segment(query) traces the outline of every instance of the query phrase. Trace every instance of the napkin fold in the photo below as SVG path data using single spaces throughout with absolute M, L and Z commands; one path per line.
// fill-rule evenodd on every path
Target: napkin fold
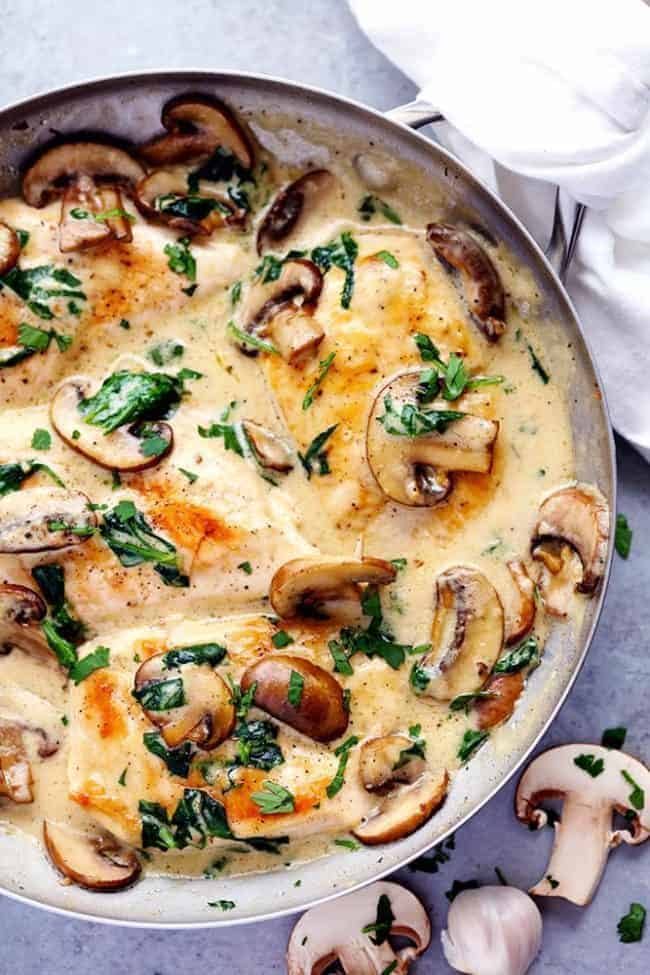
M 543 248 L 549 240 L 556 185 L 561 187 L 563 202 L 576 201 L 589 206 L 567 284 L 595 354 L 604 382 L 614 425 L 650 462 L 650 9 L 640 0 L 411 0 L 350 0 L 352 10 L 372 42 L 421 88 L 421 96 L 441 111 L 447 121 L 436 127 L 436 137 L 503 198 L 529 228 Z

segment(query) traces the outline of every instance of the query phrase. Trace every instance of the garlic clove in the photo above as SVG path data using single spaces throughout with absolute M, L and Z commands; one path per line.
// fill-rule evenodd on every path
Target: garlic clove
M 525 975 L 540 949 L 542 936 L 542 919 L 537 906 L 529 896 L 519 889 L 507 886 L 485 886 L 478 889 L 462 891 L 452 902 L 447 916 L 447 929 L 442 931 L 441 938 L 444 955 L 450 966 L 456 970 L 471 975 Z

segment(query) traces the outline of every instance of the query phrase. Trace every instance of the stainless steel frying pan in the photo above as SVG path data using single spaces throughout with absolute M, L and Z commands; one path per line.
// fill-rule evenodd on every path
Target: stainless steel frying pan
M 615 457 L 612 433 L 600 379 L 574 309 L 555 273 L 529 234 L 508 209 L 451 155 L 407 126 L 419 127 L 437 116 L 433 108 L 416 103 L 383 115 L 358 103 L 312 88 L 269 78 L 242 74 L 173 71 L 127 75 L 70 87 L 23 101 L 0 112 L 0 196 L 16 193 L 24 160 L 55 134 L 95 129 L 139 143 L 159 130 L 160 108 L 173 95 L 197 90 L 222 98 L 254 126 L 270 110 L 289 119 L 302 119 L 318 126 L 325 146 L 328 132 L 363 150 L 371 142 L 396 159 L 411 163 L 506 245 L 534 274 L 543 303 L 545 353 L 552 355 L 554 342 L 571 343 L 576 365 L 568 400 L 575 446 L 578 478 L 599 484 L 615 513 Z M 15 834 L 0 833 L 0 889 L 16 899 L 99 921 L 161 927 L 213 926 L 259 920 L 302 909 L 390 873 L 429 848 L 472 816 L 516 771 L 547 728 L 567 696 L 585 658 L 601 610 L 611 559 L 611 545 L 604 584 L 598 596 L 589 601 L 580 633 L 573 633 L 568 626 L 554 626 L 542 665 L 531 678 L 518 708 L 517 734 L 509 737 L 509 748 L 498 751 L 486 746 L 456 777 L 449 798 L 439 813 L 414 835 L 387 847 L 340 854 L 296 868 L 233 880 L 182 880 L 147 878 L 125 893 L 100 894 L 58 884 L 51 866 L 37 847 Z M 218 920 L 206 902 L 225 897 L 236 901 L 236 908 Z

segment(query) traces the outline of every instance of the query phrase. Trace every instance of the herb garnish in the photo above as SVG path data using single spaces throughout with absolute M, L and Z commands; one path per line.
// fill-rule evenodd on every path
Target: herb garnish
M 86 294 L 78 288 L 82 281 L 65 268 L 54 268 L 50 265 L 42 265 L 25 269 L 15 266 L 5 275 L 0 278 L 0 289 L 5 285 L 24 301 L 29 310 L 42 319 L 49 320 L 55 317 L 49 305 L 50 299 L 59 297 L 71 299 L 86 300 Z
M 602 735 L 601 741 L 601 745 L 609 749 L 622 749 L 626 739 L 627 729 L 622 726 L 618 726 L 605 729 Z
M 615 547 L 617 552 L 622 558 L 627 559 L 630 553 L 633 533 L 624 514 L 620 513 L 616 516 L 615 539 Z
M 263 340 L 253 333 L 239 328 L 232 320 L 228 322 L 227 331 L 236 341 L 256 350 L 267 352 L 271 354 L 280 355 L 279 350 L 269 341 Z
M 439 868 L 450 860 L 451 856 L 448 850 L 455 850 L 455 838 L 454 834 L 445 841 L 442 841 L 434 847 L 431 856 L 422 856 L 413 861 L 408 865 L 410 870 L 433 874 L 437 873 Z
M 182 393 L 182 383 L 178 378 L 165 373 L 131 372 L 127 370 L 121 370 L 108 376 L 94 395 L 80 401 L 78 409 L 85 422 L 103 429 L 107 435 L 126 423 L 136 423 L 143 420 L 161 420 L 168 416 L 170 412 L 180 401 Z
M 333 798 L 340 790 L 343 787 L 346 767 L 348 762 L 350 750 L 357 745 L 360 739 L 353 735 L 348 738 L 334 750 L 334 755 L 339 758 L 339 764 L 334 777 L 328 785 L 326 791 L 329 798 Z
M 463 763 L 467 762 L 473 753 L 486 741 L 489 736 L 489 731 L 478 731 L 467 729 L 464 733 L 462 741 L 458 751 L 458 757 Z
M 82 658 L 76 660 L 69 670 L 69 675 L 73 682 L 77 685 L 98 669 L 104 668 L 109 665 L 110 649 L 104 646 L 99 646 L 93 651 Z
M 145 710 L 157 712 L 171 710 L 184 706 L 187 702 L 182 678 L 178 677 L 156 682 L 149 682 L 140 688 L 133 688 L 132 694 Z
M 453 410 L 439 410 L 435 409 L 424 411 L 411 403 L 403 403 L 400 408 L 395 408 L 391 397 L 387 394 L 384 398 L 385 413 L 377 418 L 388 434 L 413 438 L 435 432 L 444 432 L 451 423 L 465 416 L 465 413 Z
M 364 222 L 369 222 L 373 215 L 378 211 L 388 220 L 392 223 L 398 225 L 402 225 L 402 220 L 395 210 L 386 202 L 380 198 L 374 195 L 366 195 L 362 199 L 358 207 L 358 212 Z
M 238 766 L 251 767 L 268 771 L 284 762 L 284 757 L 280 747 L 277 743 L 278 728 L 271 722 L 264 720 L 249 721 L 241 719 L 232 735 L 237 741 L 237 754 L 235 760 L 230 767 L 232 769 Z
M 148 350 L 147 354 L 154 364 L 161 367 L 170 363 L 175 359 L 183 356 L 185 348 L 182 342 L 174 339 L 169 339 L 153 346 Z
M 368 657 L 378 656 L 385 660 L 392 669 L 398 669 L 404 662 L 407 653 L 414 652 L 411 646 L 396 643 L 384 626 L 382 610 L 378 592 L 369 587 L 364 593 L 362 599 L 362 607 L 364 614 L 370 618 L 370 623 L 365 629 L 352 627 L 343 628 L 340 632 L 338 641 L 329 641 L 329 648 L 335 662 L 335 670 L 346 675 L 353 672 L 348 660 L 356 653 L 363 653 Z
M 203 790 L 186 788 L 170 821 L 168 811 L 158 803 L 140 800 L 139 809 L 142 826 L 142 848 L 155 847 L 164 851 L 171 849 L 183 849 L 190 845 L 200 848 L 205 847 L 208 838 L 213 837 L 232 839 L 232 833 L 228 826 L 223 805 Z
M 542 364 L 532 347 L 530 343 L 527 343 L 527 347 L 531 360 L 531 367 L 539 376 L 543 384 L 548 384 L 550 380 L 550 376 Z
M 646 909 L 639 903 L 634 902 L 630 904 L 629 912 L 620 919 L 617 925 L 617 930 L 620 942 L 625 943 L 632 943 L 641 941 L 646 917 Z
M 524 641 L 501 657 L 494 666 L 494 673 L 499 674 L 505 674 L 514 673 L 522 669 L 527 666 L 538 666 L 540 658 L 538 641 L 535 636 L 529 636 Z
M 281 649 L 293 643 L 294 643 L 294 638 L 284 630 L 280 630 L 271 637 L 271 641 L 276 649 Z
M 302 698 L 304 687 L 304 677 L 298 672 L 292 669 L 290 676 L 287 695 L 287 700 L 290 705 L 295 708 L 299 708 Z
M 304 397 L 302 404 L 303 411 L 306 411 L 312 405 L 315 393 L 321 385 L 329 371 L 336 355 L 336 352 L 331 352 L 325 359 L 319 362 L 319 372 L 316 379 L 309 387 Z
M 194 750 L 190 741 L 184 741 L 180 746 L 173 748 L 168 748 L 159 732 L 144 732 L 143 737 L 143 744 L 151 753 L 162 760 L 171 774 L 184 778 L 188 778 Z
M 381 250 L 374 255 L 372 255 L 376 258 L 383 261 L 386 265 L 392 269 L 396 269 L 399 268 L 399 263 L 395 257 L 392 253 L 386 250 Z
M 42 450 L 50 450 L 52 442 L 51 435 L 46 429 L 37 428 L 34 432 L 32 438 L 31 445 L 33 449 Z
M 632 791 L 629 796 L 628 800 L 631 806 L 638 811 L 644 810 L 645 800 L 645 795 L 644 791 L 626 770 L 621 770 L 621 774 L 627 783 L 632 787 Z
M 60 487 L 65 487 L 64 482 L 53 472 L 49 466 L 34 460 L 0 464 L 0 498 L 11 492 L 19 490 L 24 481 L 37 472 L 42 472 L 46 474 Z
M 250 798 L 259 808 L 263 815 L 274 815 L 293 812 L 295 808 L 294 798 L 290 791 L 286 789 L 281 785 L 270 780 L 264 780 L 262 790 L 251 794 Z
M 189 248 L 191 241 L 189 237 L 183 237 L 178 240 L 176 244 L 168 243 L 164 248 L 164 252 L 168 259 L 168 265 L 169 269 L 178 274 L 184 274 L 190 282 L 196 281 L 196 261 Z
M 345 309 L 350 308 L 354 285 L 354 263 L 358 255 L 358 245 L 349 232 L 343 232 L 339 240 L 335 240 L 326 245 L 314 248 L 311 253 L 311 258 L 325 273 L 334 266 L 344 271 L 345 277 L 340 299 L 341 306 Z
M 464 710 L 467 715 L 471 707 L 477 700 L 489 699 L 495 696 L 491 693 L 486 691 L 480 691 L 478 692 L 462 693 L 450 701 L 449 707 L 451 711 L 457 711 Z
M 199 475 L 183 468 L 179 467 L 178 470 L 186 477 L 190 484 L 195 483 L 198 479 Z
M 323 448 L 326 443 L 338 427 L 338 424 L 334 424 L 323 431 L 316 436 L 309 445 L 304 454 L 298 451 L 298 457 L 307 475 L 308 479 L 310 479 L 315 467 L 318 474 L 322 476 L 330 473 L 330 469 L 328 459 L 328 451 Z
M 47 563 L 33 568 L 32 575 L 50 608 L 50 614 L 41 625 L 46 641 L 64 669 L 68 671 L 77 684 L 99 667 L 107 666 L 108 660 L 108 648 L 100 647 L 93 653 L 79 661 L 76 645 L 82 642 L 85 630 L 84 625 L 72 615 L 65 598 L 64 568 L 57 563 Z
M 186 664 L 198 665 L 207 664 L 214 667 L 221 663 L 226 656 L 227 652 L 225 646 L 212 642 L 197 644 L 173 648 L 165 653 L 163 657 L 164 670 L 177 669 Z
M 413 726 L 409 727 L 409 735 L 412 741 L 411 745 L 401 750 L 397 761 L 393 766 L 393 771 L 397 770 L 408 764 L 413 758 L 420 758 L 424 759 L 426 756 L 426 740 L 420 737 L 421 729 L 421 725 L 418 724 Z
M 363 927 L 361 932 L 368 935 L 373 944 L 379 946 L 387 941 L 389 935 L 395 918 L 391 908 L 390 898 L 385 894 L 382 894 L 378 900 L 377 906 L 376 921 Z
M 223 911 L 228 911 L 234 909 L 236 906 L 235 902 L 230 900 L 221 899 L 216 901 L 209 901 L 208 906 L 212 907 L 217 908 Z
M 432 367 L 422 371 L 416 395 L 419 403 L 430 403 L 439 393 L 445 400 L 452 401 L 458 399 L 465 391 L 491 385 L 499 385 L 505 381 L 502 375 L 471 377 L 465 366 L 463 358 L 455 353 L 451 354 L 447 363 L 442 360 L 440 352 L 429 336 L 423 333 L 417 333 L 413 336 L 423 362 L 430 362 Z
M 77 220 L 91 220 L 95 222 L 102 223 L 118 218 L 126 219 L 129 223 L 134 223 L 136 219 L 135 216 L 124 209 L 119 207 L 115 207 L 99 213 L 95 213 L 81 208 L 75 207 L 70 210 L 70 215 Z
M 137 510 L 133 502 L 129 500 L 123 500 L 104 516 L 104 520 L 100 528 L 101 535 L 124 567 L 132 567 L 146 562 L 153 563 L 153 568 L 162 578 L 166 585 L 181 587 L 189 587 L 189 577 L 181 572 L 179 555 L 174 545 L 154 532 L 142 513 Z
M 332 842 L 336 845 L 351 851 L 356 851 L 361 848 L 360 844 L 354 840 L 350 838 L 335 838 Z
M 574 764 L 588 774 L 593 778 L 598 777 L 604 770 L 604 762 L 602 758 L 596 759 L 593 754 L 579 754 L 574 760 Z

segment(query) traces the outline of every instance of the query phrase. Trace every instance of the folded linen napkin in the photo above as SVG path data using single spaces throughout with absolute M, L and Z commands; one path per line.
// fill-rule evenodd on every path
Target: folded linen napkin
M 544 247 L 548 241 L 553 212 L 555 185 L 561 186 L 564 201 L 575 200 L 589 206 L 567 285 L 583 322 L 603 377 L 614 425 L 650 462 L 650 9 L 640 0 L 411 0 L 350 0 L 355 16 L 374 44 L 421 87 L 421 96 L 441 111 L 447 121 L 436 128 L 436 136 L 507 202 Z

